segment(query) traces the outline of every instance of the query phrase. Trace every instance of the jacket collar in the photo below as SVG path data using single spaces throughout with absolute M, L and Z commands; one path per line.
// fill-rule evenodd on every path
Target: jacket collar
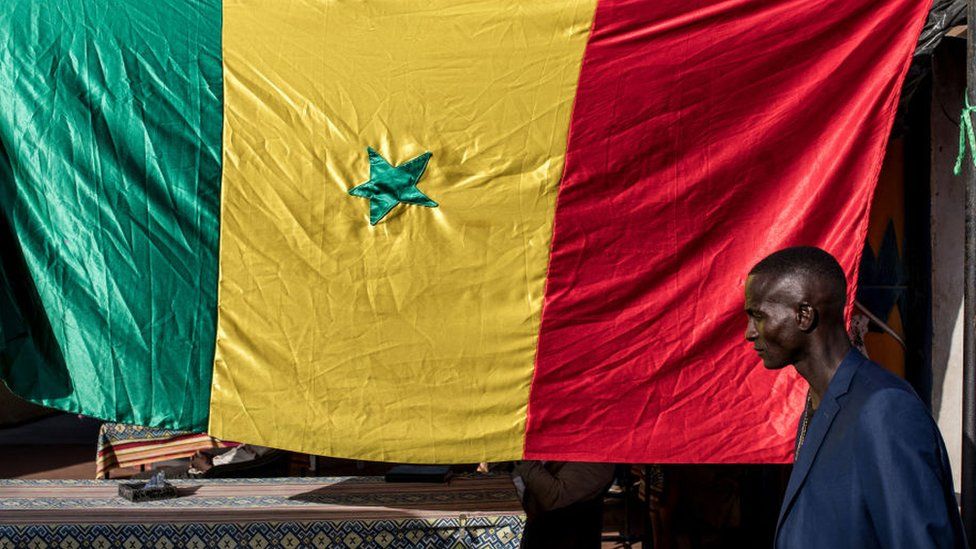
M 848 392 L 854 375 L 861 363 L 867 360 L 860 352 L 852 348 L 842 361 L 829 384 L 827 390 L 809 424 L 805 440 L 796 457 L 793 470 L 788 483 L 776 529 L 777 537 L 780 528 L 810 470 L 815 458 L 840 407 L 838 399 Z

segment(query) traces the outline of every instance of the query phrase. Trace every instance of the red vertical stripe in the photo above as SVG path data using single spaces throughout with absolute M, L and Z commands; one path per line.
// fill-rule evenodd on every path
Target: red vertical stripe
M 789 460 L 804 384 L 790 372 L 767 373 L 744 341 L 743 282 L 749 268 L 769 252 L 793 244 L 819 245 L 837 256 L 853 281 L 866 233 L 867 213 L 902 81 L 929 3 L 916 0 L 795 0 L 657 1 L 605 0 L 600 3 L 582 69 L 570 135 L 564 178 L 560 189 L 535 376 L 530 398 L 525 454 L 527 458 L 643 462 L 781 462 Z

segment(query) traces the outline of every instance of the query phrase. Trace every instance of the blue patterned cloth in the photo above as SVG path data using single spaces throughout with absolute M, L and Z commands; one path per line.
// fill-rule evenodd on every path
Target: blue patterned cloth
M 188 547 L 196 549 L 342 547 L 383 548 L 436 547 L 518 548 L 525 520 L 513 488 L 507 477 L 458 478 L 445 485 L 417 484 L 389 484 L 373 477 L 341 477 L 337 478 L 222 479 L 172 482 L 184 494 L 180 498 L 135 504 L 116 496 L 119 481 L 62 481 L 0 480 L 0 548 L 34 547 L 155 549 Z

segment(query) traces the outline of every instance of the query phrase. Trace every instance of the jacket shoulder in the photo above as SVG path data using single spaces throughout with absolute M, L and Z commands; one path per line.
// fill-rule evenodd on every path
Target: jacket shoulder
M 877 434 L 902 430 L 922 431 L 929 435 L 936 426 L 927 408 L 910 385 L 906 382 L 870 360 L 865 360 L 856 372 L 844 405 L 852 406 L 858 409 L 858 423 L 870 433 Z
M 865 358 L 855 372 L 850 389 L 854 397 L 864 398 L 883 392 L 885 399 L 897 400 L 904 398 L 915 402 L 924 409 L 924 405 L 911 385 L 875 362 Z

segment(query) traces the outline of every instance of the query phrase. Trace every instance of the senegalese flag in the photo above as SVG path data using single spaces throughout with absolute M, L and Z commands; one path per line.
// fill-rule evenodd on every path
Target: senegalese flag
M 17 394 L 41 404 L 114 421 L 207 432 L 216 437 L 324 455 L 408 462 L 467 462 L 524 458 L 645 462 L 771 462 L 788 460 L 804 385 L 789 372 L 765 372 L 743 339 L 743 279 L 755 260 L 793 243 L 822 246 L 836 255 L 854 281 L 872 194 L 903 79 L 928 6 L 916 0 L 652 0 L 294 0 L 70 1 L 8 0 L 0 13 L 0 376 Z

